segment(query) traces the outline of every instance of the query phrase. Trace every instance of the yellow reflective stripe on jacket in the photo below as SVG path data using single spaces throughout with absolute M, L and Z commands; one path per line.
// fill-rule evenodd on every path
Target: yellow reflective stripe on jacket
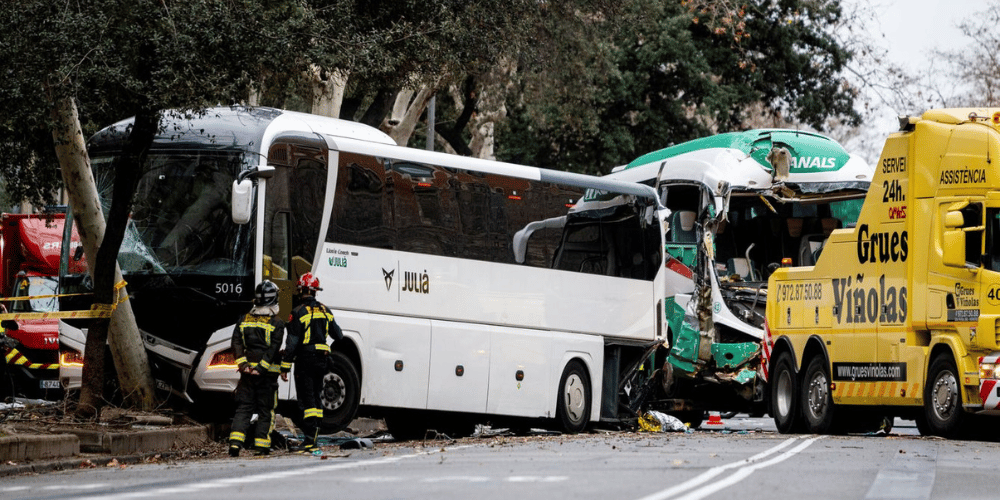
M 323 410 L 319 408 L 312 408 L 304 410 L 303 418 L 323 418 Z
M 329 345 L 325 344 L 313 344 L 314 346 L 314 350 L 319 351 L 330 351 L 330 349 Z
M 244 329 L 251 327 L 260 328 L 265 331 L 265 343 L 270 345 L 270 337 L 275 327 L 269 323 L 265 322 L 255 321 L 246 321 L 240 324 L 240 331 L 244 336 L 244 343 L 246 343 Z
M 236 365 L 239 365 L 243 363 L 247 362 L 247 358 L 245 356 L 237 359 L 235 362 Z
M 301 341 L 305 344 L 309 344 L 311 333 L 311 322 L 316 319 L 323 319 L 328 322 L 333 321 L 334 316 L 322 307 L 315 307 L 307 306 L 306 309 L 309 312 L 298 319 L 305 327 L 304 339 Z M 325 344 L 325 338 L 323 340 Z

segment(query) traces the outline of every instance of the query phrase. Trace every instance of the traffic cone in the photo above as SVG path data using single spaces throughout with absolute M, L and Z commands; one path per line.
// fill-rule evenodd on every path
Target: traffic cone
M 710 412 L 709 418 L 705 425 L 723 425 L 723 423 L 720 414 L 716 412 Z

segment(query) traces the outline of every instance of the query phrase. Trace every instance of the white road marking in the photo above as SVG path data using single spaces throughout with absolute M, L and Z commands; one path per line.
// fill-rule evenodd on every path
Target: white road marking
M 937 464 L 937 454 L 936 443 L 916 450 L 910 450 L 905 457 L 898 456 L 880 470 L 872 484 L 865 498 L 867 500 L 918 500 L 930 498 L 935 481 Z
M 234 484 L 247 484 L 330 471 L 363 467 L 367 466 L 389 464 L 411 458 L 415 458 L 441 452 L 441 450 L 450 451 L 466 448 L 472 445 L 467 445 L 406 455 L 385 457 L 367 461 L 345 462 L 302 468 L 295 468 L 283 471 L 265 473 L 234 478 L 202 481 L 188 484 L 169 487 L 158 487 L 141 491 L 115 494 L 103 494 L 99 496 L 80 498 L 88 500 L 124 500 L 138 498 L 147 498 L 153 496 L 163 496 L 209 489 L 230 487 Z
M 705 497 L 717 491 L 736 483 L 750 475 L 755 470 L 773 465 L 787 459 L 801 451 L 823 436 L 817 436 L 806 440 L 794 448 L 766 461 L 760 461 L 771 455 L 778 452 L 794 443 L 798 438 L 790 438 L 763 452 L 745 459 L 725 465 L 714 467 L 687 481 L 644 497 L 638 500 L 665 500 L 709 481 L 725 471 L 732 469 L 739 469 L 725 478 L 689 492 L 677 500 L 697 500 Z
M 427 483 L 450 482 L 488 482 L 491 478 L 483 476 L 440 476 L 438 477 L 430 477 L 421 479 L 421 482 Z
M 512 476 L 507 478 L 507 482 L 531 482 L 548 483 L 565 481 L 569 479 L 568 476 Z

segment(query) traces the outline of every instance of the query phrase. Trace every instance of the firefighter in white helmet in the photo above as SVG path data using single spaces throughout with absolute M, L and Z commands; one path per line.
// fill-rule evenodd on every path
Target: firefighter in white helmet
M 279 351 L 284 335 L 285 324 L 278 316 L 278 286 L 266 279 L 256 286 L 253 309 L 240 320 L 233 331 L 232 344 L 240 378 L 235 394 L 237 408 L 233 419 L 229 452 L 231 456 L 238 456 L 247 438 L 246 434 L 251 424 L 251 418 L 255 413 L 258 417 L 254 430 L 253 443 L 254 454 L 267 455 L 271 447 L 270 436 L 274 423 L 274 411 L 277 400 L 277 380 L 281 366 Z

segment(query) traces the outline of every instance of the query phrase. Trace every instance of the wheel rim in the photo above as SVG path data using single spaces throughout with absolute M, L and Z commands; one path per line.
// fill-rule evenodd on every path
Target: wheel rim
M 777 391 L 776 398 L 776 404 L 779 415 L 783 418 L 790 414 L 793 402 L 792 383 L 791 374 L 787 371 L 781 371 L 776 382 Z
M 575 423 L 582 421 L 585 417 L 586 395 L 585 395 L 583 379 L 577 374 L 573 373 L 567 377 L 564 389 L 564 397 L 566 410 L 566 414 L 569 420 Z
M 343 405 L 346 399 L 346 385 L 342 377 L 334 373 L 328 373 L 323 380 L 323 390 L 321 393 L 321 403 L 324 409 L 331 410 L 337 410 Z
M 813 418 L 818 419 L 824 414 L 827 408 L 828 398 L 828 384 L 825 374 L 820 372 L 815 374 L 810 380 L 807 390 L 807 406 Z
M 935 415 L 940 421 L 945 421 L 951 418 L 954 414 L 958 407 L 958 387 L 957 380 L 952 372 L 948 371 L 943 371 L 935 381 L 932 391 L 932 407 Z

